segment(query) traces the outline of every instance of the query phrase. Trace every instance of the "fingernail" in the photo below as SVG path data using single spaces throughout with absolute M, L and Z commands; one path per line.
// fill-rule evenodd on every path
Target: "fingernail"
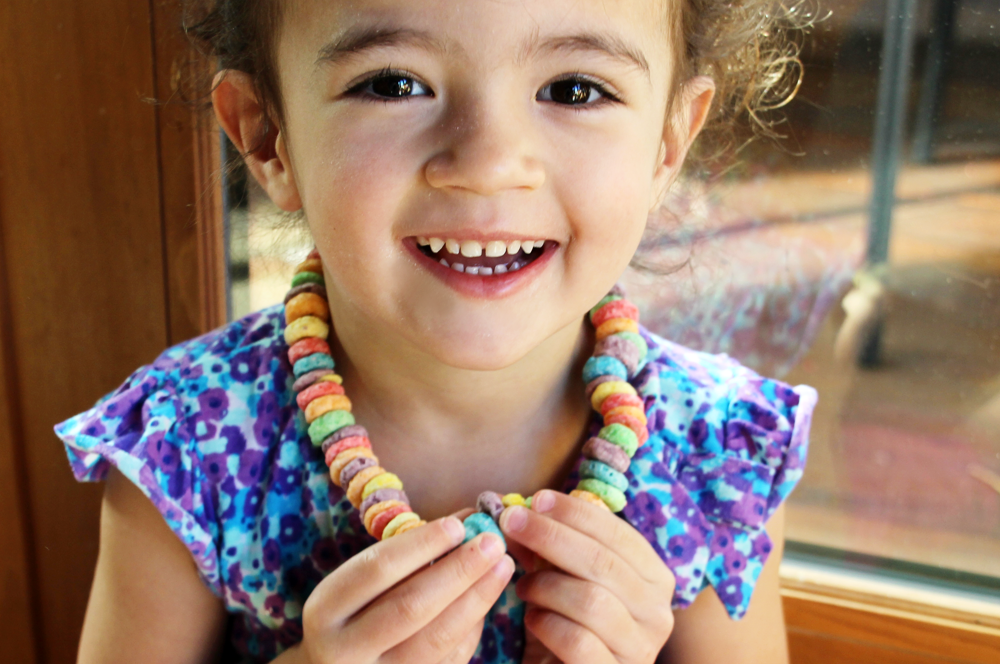
M 446 517 L 444 520 L 444 527 L 454 543 L 459 543 L 465 538 L 465 526 L 456 517 Z
M 494 534 L 487 533 L 483 535 L 480 544 L 480 549 L 488 558 L 492 558 L 504 552 L 505 548 L 501 539 Z
M 553 508 L 555 500 L 554 495 L 549 491 L 541 491 L 533 498 L 532 505 L 533 509 L 537 512 L 547 512 Z
M 495 564 L 491 570 L 494 575 L 499 578 L 509 578 L 512 574 L 514 570 L 514 563 L 512 558 L 508 555 L 504 555 L 502 559 Z
M 503 522 L 503 529 L 512 532 L 521 530 L 525 525 L 527 520 L 526 509 L 518 505 L 514 505 L 505 509 L 501 516 Z

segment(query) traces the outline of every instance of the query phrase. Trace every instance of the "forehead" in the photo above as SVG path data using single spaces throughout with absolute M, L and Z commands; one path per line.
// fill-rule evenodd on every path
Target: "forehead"
M 575 43 L 608 48 L 622 56 L 642 60 L 651 70 L 665 69 L 671 56 L 669 0 L 285 0 L 281 27 L 278 36 L 279 60 L 323 57 L 323 50 L 360 34 L 404 32 L 428 50 L 437 50 L 458 58 L 522 64 L 540 51 L 542 45 Z

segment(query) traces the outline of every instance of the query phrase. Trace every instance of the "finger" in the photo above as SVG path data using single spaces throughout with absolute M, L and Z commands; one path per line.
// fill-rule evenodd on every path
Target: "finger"
M 647 582 L 663 582 L 663 572 L 669 570 L 647 539 L 629 523 L 609 511 L 580 499 L 554 491 L 544 490 L 538 492 L 532 499 L 533 512 L 541 513 L 586 535 L 615 552 Z
M 557 521 L 520 506 L 513 506 L 504 510 L 500 519 L 500 526 L 507 537 L 522 544 L 557 567 L 580 578 L 603 585 L 620 597 L 644 597 L 644 584 L 636 571 L 621 558 L 619 554 L 588 536 Z
M 517 595 L 525 601 L 563 616 L 591 631 L 617 656 L 624 657 L 642 640 L 636 621 L 622 601 L 603 586 L 576 578 L 560 572 L 546 571 L 525 575 L 517 583 Z
M 482 638 L 482 634 L 484 626 L 484 620 L 480 620 L 476 626 L 469 632 L 463 641 L 442 660 L 440 664 L 468 664 L 472 658 L 476 651 Z
M 469 516 L 477 511 L 472 508 L 466 507 L 450 515 L 462 521 Z
M 376 544 L 349 559 L 324 583 L 320 583 L 312 593 L 321 595 L 312 602 L 329 608 L 330 613 L 323 616 L 324 621 L 344 621 L 401 581 L 458 545 L 464 537 L 464 527 L 459 520 L 446 517 Z M 365 579 L 365 583 L 358 583 L 359 578 Z
M 386 653 L 383 660 L 390 663 L 427 662 L 441 661 L 466 642 L 478 622 L 480 635 L 484 617 L 504 590 L 514 571 L 513 559 L 505 555 L 485 574 L 453 602 L 438 613 L 421 629 Z
M 348 635 L 364 643 L 371 642 L 378 643 L 384 652 L 409 638 L 426 626 L 475 584 L 504 556 L 504 547 L 500 538 L 492 534 L 481 534 L 430 566 L 418 572 L 381 596 L 347 623 Z
M 561 615 L 532 606 L 525 613 L 525 626 L 564 664 L 617 664 L 617 660 L 604 643 L 591 631 Z

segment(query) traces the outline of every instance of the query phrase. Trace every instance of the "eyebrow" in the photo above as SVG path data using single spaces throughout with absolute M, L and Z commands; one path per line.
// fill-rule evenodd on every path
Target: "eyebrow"
M 650 67 L 646 59 L 641 51 L 616 35 L 600 33 L 582 33 L 573 35 L 554 37 L 539 42 L 536 37 L 525 44 L 517 61 L 522 62 L 528 59 L 538 52 L 586 52 L 604 55 L 638 68 L 649 78 L 650 74 Z
M 407 28 L 385 27 L 370 25 L 350 28 L 341 35 L 320 48 L 315 65 L 334 64 L 370 50 L 403 46 L 414 46 L 433 51 L 444 53 L 448 51 L 447 45 L 426 32 Z

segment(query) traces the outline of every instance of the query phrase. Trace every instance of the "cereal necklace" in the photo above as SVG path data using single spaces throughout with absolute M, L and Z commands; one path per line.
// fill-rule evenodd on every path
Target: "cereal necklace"
M 366 530 L 380 541 L 426 524 L 411 508 L 399 477 L 381 467 L 372 449 L 367 430 L 354 422 L 351 402 L 345 393 L 328 344 L 330 315 L 320 256 L 315 249 L 296 269 L 291 288 L 284 299 L 286 324 L 284 336 L 289 347 L 288 356 L 295 378 L 293 387 L 299 407 L 304 411 L 311 442 L 322 449 L 332 482 L 344 489 L 352 505 L 359 510 Z M 617 513 L 625 507 L 628 482 L 624 475 L 636 450 L 648 439 L 643 403 L 628 380 L 643 366 L 649 348 L 638 332 L 638 308 L 625 299 L 617 286 L 590 311 L 589 317 L 595 328 L 597 342 L 593 356 L 588 359 L 582 372 L 592 407 L 604 417 L 604 428 L 584 445 L 579 474 L 582 479 L 570 494 Z M 487 530 L 504 539 L 497 523 L 503 510 L 510 505 L 530 505 L 531 499 L 514 493 L 503 495 L 487 490 L 477 498 L 477 512 L 465 519 L 466 541 Z

